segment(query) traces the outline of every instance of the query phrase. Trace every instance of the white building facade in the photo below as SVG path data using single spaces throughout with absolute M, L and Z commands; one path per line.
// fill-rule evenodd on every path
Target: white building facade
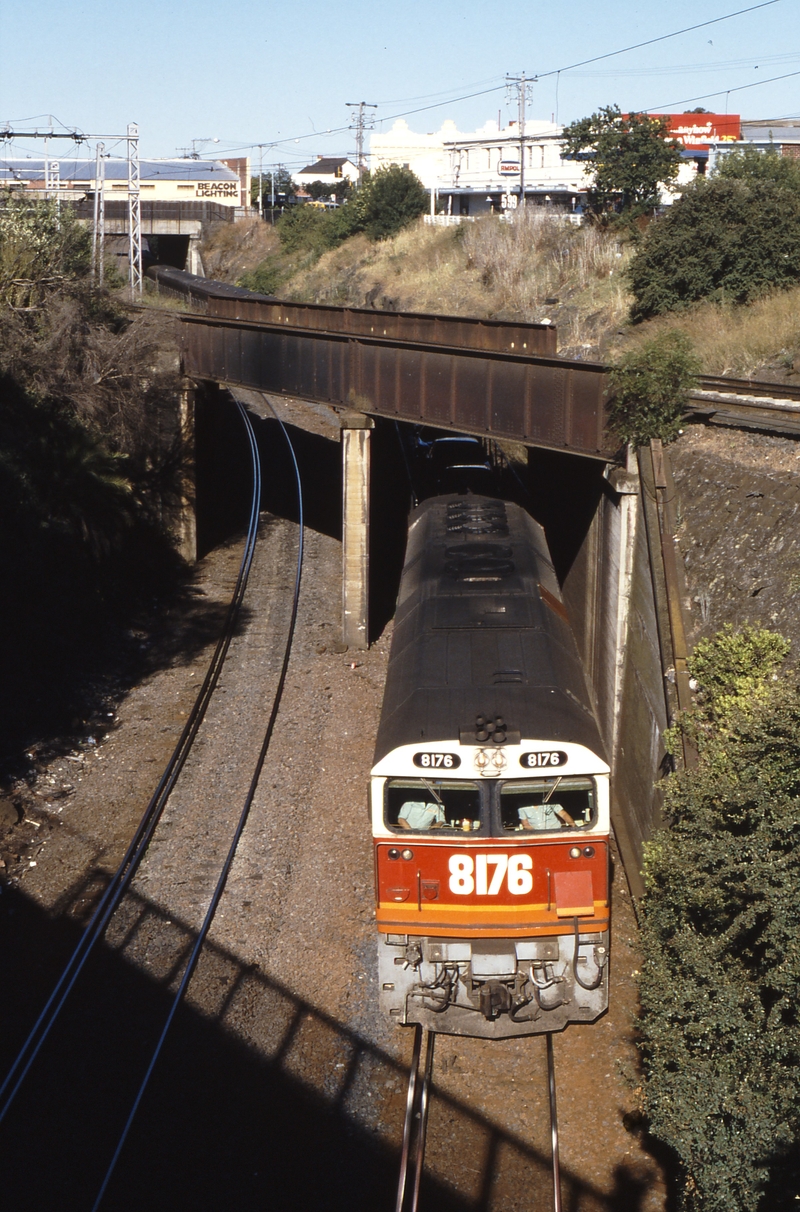
M 438 132 L 423 134 L 411 131 L 402 118 L 386 133 L 373 134 L 370 143 L 370 167 L 372 171 L 392 163 L 408 166 L 437 198 L 437 210 L 463 217 L 514 210 L 518 205 L 523 187 L 526 204 L 549 206 L 567 212 L 580 211 L 590 181 L 581 162 L 562 159 L 561 148 L 562 126 L 537 119 L 526 123 L 524 140 L 520 139 L 519 126 L 513 122 L 502 128 L 492 120 L 475 132 L 460 132 L 453 121 L 446 121 Z

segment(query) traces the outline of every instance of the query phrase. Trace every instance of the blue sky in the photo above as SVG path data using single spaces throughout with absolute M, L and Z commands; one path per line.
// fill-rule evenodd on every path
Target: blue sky
M 197 145 L 202 155 L 247 154 L 247 144 L 265 143 L 264 163 L 282 162 L 295 169 L 318 154 L 353 153 L 346 102 L 377 102 L 378 128 L 388 129 L 394 116 L 436 103 L 438 107 L 406 117 L 413 130 L 434 131 L 449 117 L 464 131 L 492 119 L 515 116 L 502 83 L 506 73 L 542 75 L 533 87 L 529 116 L 570 121 L 612 102 L 629 109 L 683 108 L 683 101 L 752 118 L 800 115 L 800 0 L 781 0 L 753 12 L 585 67 L 559 71 L 577 62 L 746 8 L 749 0 L 673 0 L 669 6 L 623 0 L 611 5 L 575 0 L 571 4 L 524 0 L 506 5 L 475 0 L 444 4 L 435 0 L 404 0 L 396 5 L 364 0 L 300 0 L 257 4 L 250 0 L 139 0 L 135 5 L 103 0 L 0 0 L 0 25 L 5 52 L 0 80 L 0 119 L 31 129 L 32 119 L 51 114 L 61 123 L 91 135 L 123 133 L 128 122 L 139 122 L 142 156 L 171 156 L 195 140 L 220 139 Z M 42 154 L 42 144 L 22 141 L 5 154 Z M 787 79 L 741 89 L 779 75 Z

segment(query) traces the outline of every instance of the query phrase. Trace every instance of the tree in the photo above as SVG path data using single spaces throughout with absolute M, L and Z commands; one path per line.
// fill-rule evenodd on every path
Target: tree
M 338 179 L 333 183 L 316 180 L 311 182 L 304 186 L 305 191 L 315 200 L 326 200 L 333 197 L 340 203 L 344 202 L 351 196 L 352 184 L 348 178 L 344 177 Z
M 673 1150 L 683 1175 L 678 1207 L 688 1212 L 789 1212 L 800 1194 L 800 1013 L 800 922 L 796 906 L 800 877 L 800 687 L 796 672 L 778 673 L 789 643 L 776 634 L 748 627 L 736 634 L 731 628 L 697 647 L 691 669 L 702 685 L 697 708 L 682 718 L 699 747 L 699 766 L 673 776 L 666 782 L 665 809 L 670 826 L 648 844 L 646 855 L 640 1035 L 644 1074 L 643 1103 L 652 1135 Z
M 297 190 L 290 173 L 285 167 L 281 166 L 275 170 L 274 183 L 276 207 L 283 205 L 287 199 L 296 195 Z M 271 170 L 266 170 L 261 178 L 262 194 L 262 213 L 266 213 L 271 207 L 272 191 L 272 179 Z M 251 205 L 258 206 L 259 182 L 257 173 L 251 177 Z
M 660 185 L 675 181 L 681 161 L 680 146 L 669 138 L 666 119 L 638 113 L 623 115 L 617 106 L 610 106 L 565 127 L 563 137 L 564 157 L 582 160 L 594 170 L 594 181 L 590 194 L 594 209 L 609 210 L 620 198 L 622 212 L 641 213 L 656 207 L 660 200 Z
M 610 390 L 612 394 L 609 410 L 609 425 L 623 440 L 640 445 L 655 437 L 668 442 L 677 436 L 679 425 L 687 404 L 688 394 L 701 367 L 687 336 L 681 332 L 669 331 L 661 334 L 626 354 L 610 373 Z
M 372 240 L 379 240 L 392 236 L 425 212 L 429 201 L 428 194 L 418 177 L 408 168 L 394 164 L 378 169 L 375 173 L 365 177 L 353 203 L 357 210 L 361 227 Z
M 743 304 L 773 289 L 794 285 L 800 278 L 800 192 L 770 180 L 718 178 L 696 180 L 661 219 L 650 225 L 626 272 L 635 298 L 630 315 L 635 322 L 705 299 Z

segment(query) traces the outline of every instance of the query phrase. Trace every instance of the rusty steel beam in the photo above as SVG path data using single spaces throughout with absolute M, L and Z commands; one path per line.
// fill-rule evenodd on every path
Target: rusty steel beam
M 184 372 L 192 378 L 234 383 L 262 390 L 352 408 L 368 414 L 565 451 L 606 461 L 616 458 L 620 445 L 605 429 L 606 368 L 598 364 L 512 352 L 451 347 L 378 335 L 346 335 L 254 320 L 234 320 L 186 312 L 180 316 L 184 331 Z
M 555 357 L 557 353 L 557 331 L 554 325 L 359 308 L 319 304 L 286 302 L 164 266 L 152 266 L 147 276 L 157 282 L 160 291 L 188 299 L 197 310 L 219 319 L 242 320 L 354 336 L 375 336 L 431 345 L 534 354 Z

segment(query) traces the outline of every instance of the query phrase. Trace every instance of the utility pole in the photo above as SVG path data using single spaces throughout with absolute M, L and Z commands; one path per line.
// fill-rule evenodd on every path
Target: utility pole
M 104 245 L 105 203 L 104 193 L 105 179 L 105 161 L 104 157 L 105 147 L 104 142 L 98 142 L 96 149 L 95 182 L 93 217 L 91 271 L 92 280 L 102 286 L 104 279 Z
M 275 191 L 275 167 L 273 164 L 270 169 L 271 181 L 271 222 L 274 227 Z
M 135 300 L 137 294 L 142 295 L 143 289 L 141 220 L 140 191 L 139 132 L 137 124 L 129 124 L 127 128 L 128 170 L 128 213 L 129 235 L 129 280 L 132 299 Z
M 351 129 L 355 129 L 356 137 L 356 152 L 359 186 L 361 183 L 365 167 L 363 148 L 365 130 L 372 128 L 375 116 L 366 114 L 365 110 L 370 108 L 377 109 L 377 104 L 362 102 L 356 103 L 346 103 L 347 107 L 356 111 L 352 116 Z
M 259 155 L 258 188 L 258 196 L 257 207 L 259 218 L 263 219 L 262 181 L 263 171 L 263 150 L 265 145 L 258 143 Z
M 507 76 L 508 87 L 516 89 L 518 105 L 519 150 L 520 162 L 520 206 L 525 207 L 525 162 L 524 158 L 525 144 L 526 102 L 531 99 L 530 88 L 537 78 L 527 78 L 524 72 L 519 77 L 513 77 Z

